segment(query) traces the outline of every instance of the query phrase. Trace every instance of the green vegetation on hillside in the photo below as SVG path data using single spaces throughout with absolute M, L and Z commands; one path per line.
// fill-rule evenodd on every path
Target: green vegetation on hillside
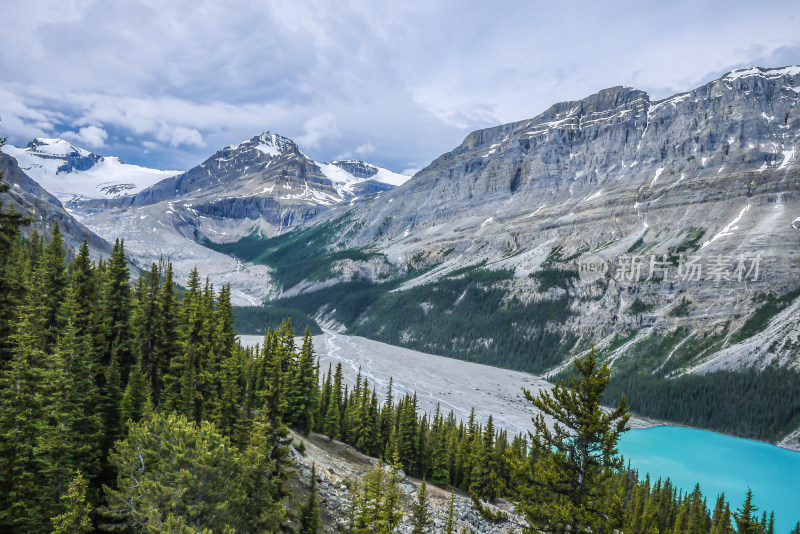
M 800 297 L 800 285 L 798 287 L 782 296 L 778 297 L 774 294 L 770 293 L 764 297 L 764 303 L 750 316 L 739 330 L 732 337 L 730 344 L 738 343 L 762 331 L 768 324 L 770 320 L 793 302 L 796 298 Z
M 314 336 L 323 332 L 315 320 L 300 310 L 271 306 L 234 306 L 234 328 L 238 334 L 249 335 L 264 335 L 269 330 L 275 330 L 279 328 L 284 320 L 288 318 L 297 331 L 304 331 L 307 327 Z
M 539 282 L 539 286 L 538 291 L 545 292 L 552 288 L 556 287 L 567 290 L 578 276 L 578 271 L 574 269 L 564 269 L 555 267 L 550 264 L 546 264 L 540 269 L 530 274 L 530 276 Z
M 271 267 L 276 280 L 284 289 L 288 289 L 305 280 L 312 281 L 321 281 L 334 277 L 332 266 L 334 262 L 343 260 L 366 261 L 381 254 L 364 249 L 349 249 L 338 251 L 329 251 L 327 247 L 333 240 L 337 228 L 341 226 L 343 220 L 339 219 L 269 238 L 264 238 L 254 233 L 232 243 L 219 244 L 211 242 L 204 243 L 208 248 L 251 262 Z
M 351 327 L 353 333 L 388 343 L 471 361 L 532 372 L 540 372 L 560 362 L 577 339 L 569 334 L 564 338 L 547 326 L 565 322 L 571 314 L 568 297 L 525 303 L 515 298 L 508 298 L 503 282 L 511 280 L 512 272 L 500 270 L 465 269 L 451 273 L 433 283 L 383 295 L 371 308 L 365 318 Z
M 313 314 L 323 307 L 335 319 L 346 325 L 350 333 L 409 348 L 497 366 L 534 372 L 540 372 L 560 362 L 577 339 L 570 335 L 562 337 L 547 326 L 564 321 L 571 315 L 568 298 L 564 296 L 558 299 L 524 303 L 515 298 L 507 298 L 507 290 L 502 286 L 514 276 L 507 270 L 492 271 L 478 267 L 469 267 L 454 271 L 434 282 L 399 291 L 391 291 L 399 286 L 402 279 L 380 285 L 357 279 L 309 293 L 278 300 L 273 304 Z
M 671 378 L 627 371 L 615 372 L 605 396 L 606 403 L 613 403 L 624 393 L 633 412 L 651 417 L 753 439 L 776 440 L 800 426 L 800 373 L 786 369 L 768 367 L 762 371 L 751 369 L 740 371 L 721 371 L 698 375 L 692 374 Z

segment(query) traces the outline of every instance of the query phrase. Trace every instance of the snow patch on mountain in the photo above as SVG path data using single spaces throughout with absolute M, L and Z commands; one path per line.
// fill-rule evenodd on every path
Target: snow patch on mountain
M 179 172 L 170 170 L 158 170 L 125 163 L 118 157 L 105 157 L 94 154 L 60 139 L 36 138 L 24 148 L 6 145 L 4 151 L 16 159 L 21 169 L 41 186 L 64 203 L 85 199 L 115 198 L 121 196 L 135 193 Z
M 340 196 L 345 198 L 353 195 L 355 186 L 368 180 L 382 183 L 398 187 L 407 181 L 412 177 L 390 171 L 390 170 L 357 160 L 342 160 L 329 163 L 315 162 L 325 176 L 330 179 Z
M 795 76 L 800 74 L 800 66 L 796 65 L 797 66 L 789 66 L 781 68 L 773 68 L 751 67 L 748 68 L 735 70 L 727 74 L 724 78 L 726 80 L 734 80 L 754 76 L 761 76 L 768 79 L 773 79 L 785 76 Z

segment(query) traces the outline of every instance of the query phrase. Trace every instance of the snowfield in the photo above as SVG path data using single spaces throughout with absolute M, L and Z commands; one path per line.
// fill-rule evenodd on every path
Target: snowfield
M 38 138 L 24 148 L 7 145 L 2 150 L 16 159 L 21 169 L 47 191 L 53 194 L 63 203 L 84 199 L 113 198 L 138 192 L 166 178 L 180 173 L 180 171 L 152 169 L 124 163 L 120 158 L 98 156 L 61 139 L 48 139 Z M 83 162 L 80 166 L 86 170 L 73 169 L 67 170 L 70 160 Z

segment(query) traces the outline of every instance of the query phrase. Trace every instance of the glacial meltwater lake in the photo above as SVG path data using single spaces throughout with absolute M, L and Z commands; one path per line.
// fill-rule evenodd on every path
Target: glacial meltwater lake
M 644 429 L 634 429 L 624 434 L 619 448 L 626 461 L 639 470 L 641 479 L 649 472 L 652 480 L 670 478 L 674 485 L 685 491 L 691 491 L 697 482 L 708 501 L 709 507 L 713 508 L 717 496 L 723 491 L 733 510 L 740 508 L 748 487 L 752 488 L 755 503 L 759 508 L 759 516 L 764 510 L 776 512 L 775 534 L 787 534 L 800 518 L 800 452 L 789 451 L 766 443 L 732 437 L 708 431 L 679 427 L 662 426 Z

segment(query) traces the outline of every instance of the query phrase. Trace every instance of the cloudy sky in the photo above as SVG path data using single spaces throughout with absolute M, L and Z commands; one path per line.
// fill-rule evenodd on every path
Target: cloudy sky
M 293 138 L 307 154 L 320 161 L 353 156 L 402 171 L 421 167 L 455 146 L 473 129 L 535 116 L 554 102 L 580 98 L 608 86 L 627 85 L 647 90 L 653 99 L 693 88 L 732 69 L 748 65 L 777 66 L 800 63 L 800 21 L 796 0 L 764 2 L 650 1 L 473 2 L 468 0 L 298 2 L 294 1 L 119 0 L 115 2 L 83 0 L 3 0 L 0 45 L 0 135 L 21 146 L 37 136 L 62 137 L 102 155 L 119 155 L 129 162 L 166 169 L 189 169 L 223 146 L 236 143 L 267 130 Z

